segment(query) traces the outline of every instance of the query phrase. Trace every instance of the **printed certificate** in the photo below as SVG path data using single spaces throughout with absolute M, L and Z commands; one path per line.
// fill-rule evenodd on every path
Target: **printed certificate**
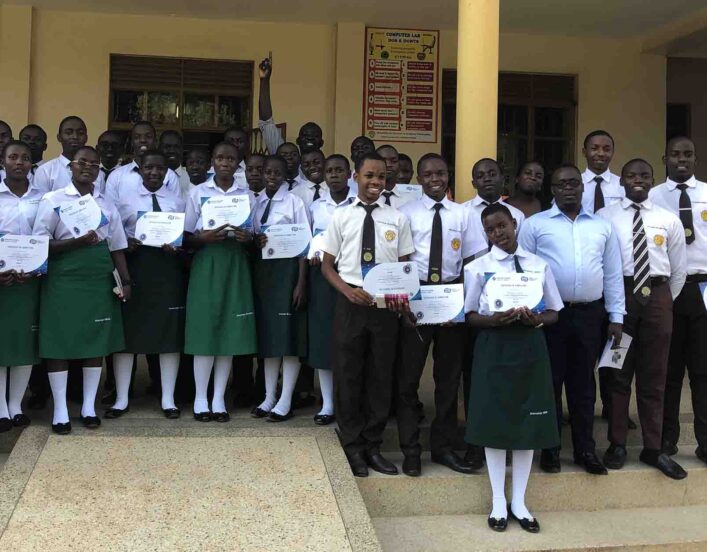
M 167 244 L 177 247 L 181 246 L 184 229 L 185 213 L 157 212 L 142 212 L 138 212 L 135 230 L 135 238 L 139 240 L 144 246 L 159 247 Z
M 18 235 L 6 234 L 0 237 L 0 272 L 4 272 L 12 270 L 18 272 L 44 274 L 47 272 L 48 249 L 49 240 L 49 236 Z

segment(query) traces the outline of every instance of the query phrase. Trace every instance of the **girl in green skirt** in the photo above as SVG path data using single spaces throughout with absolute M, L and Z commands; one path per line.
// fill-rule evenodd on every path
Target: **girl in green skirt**
M 230 143 L 223 142 L 214 147 L 212 163 L 215 171 L 214 177 L 191 189 L 186 208 L 184 248 L 197 250 L 193 260 L 188 286 L 185 340 L 185 353 L 194 355 L 194 371 L 195 387 L 194 416 L 196 420 L 225 422 L 230 419 L 225 403 L 225 392 L 234 355 L 248 355 L 256 352 L 255 320 L 250 266 L 246 246 L 251 243 L 250 218 L 239 228 L 226 224 L 215 227 L 214 220 L 202 220 L 202 206 L 211 198 L 247 196 L 251 210 L 255 198 L 248 189 L 240 186 L 240 181 L 233 178 L 241 158 L 238 150 Z M 207 390 L 212 368 L 214 372 L 213 396 L 210 409 Z
M 184 213 L 185 205 L 178 187 L 170 188 L 164 182 L 167 171 L 166 156 L 160 150 L 149 150 L 141 156 L 139 171 L 142 180 L 125 182 L 116 191 L 115 202 L 128 238 L 127 264 L 133 281 L 131 301 L 122 305 L 125 340 L 125 351 L 114 354 L 114 368 L 116 387 L 116 402 L 105 414 L 105 418 L 117 418 L 128 412 L 128 400 L 134 354 L 158 354 L 162 394 L 161 404 L 164 415 L 173 420 L 181 415 L 174 402 L 174 392 L 183 344 L 186 294 L 186 275 L 177 251 L 178 244 L 165 243 L 160 247 L 143 246 L 144 236 L 136 235 L 136 223 L 142 214 L 150 212 Z
M 38 349 L 39 299 L 40 279 L 34 274 L 27 274 L 7 269 L 5 260 L 0 259 L 0 432 L 8 431 L 13 427 L 23 427 L 29 425 L 30 419 L 22 412 L 21 405 L 29 380 L 33 364 L 39 362 Z M 31 235 L 34 222 L 42 192 L 34 187 L 28 178 L 32 165 L 31 150 L 24 142 L 10 141 L 5 145 L 2 155 L 2 161 L 6 174 L 4 181 L 0 182 L 0 235 Z M 9 369 L 9 390 L 5 388 Z
M 88 428 L 97 428 L 101 423 L 95 412 L 95 399 L 101 375 L 103 357 L 125 348 L 120 302 L 130 299 L 131 282 L 124 254 L 127 242 L 120 217 L 114 204 L 103 196 L 93 183 L 97 179 L 100 165 L 98 154 L 94 148 L 84 146 L 78 149 L 70 165 L 72 181 L 67 187 L 47 193 L 40 202 L 32 234 L 50 236 L 48 272 L 42 283 L 40 313 L 39 352 L 41 357 L 48 360 L 49 379 L 54 403 L 52 430 L 60 434 L 70 433 L 71 428 L 66 403 L 66 389 L 69 360 L 81 360 L 83 368 L 83 401 L 80 420 Z M 76 238 L 59 214 L 62 206 L 91 195 L 102 212 L 99 227 Z M 116 268 L 122 282 L 122 291 L 117 287 L 113 274 Z
M 542 327 L 556 322 L 563 305 L 553 276 L 546 262 L 518 246 L 516 238 L 516 223 L 507 207 L 498 203 L 485 208 L 481 215 L 482 225 L 492 248 L 487 254 L 465 266 L 465 310 L 469 324 L 479 329 L 474 351 L 466 442 L 484 446 L 493 495 L 493 505 L 488 521 L 489 527 L 496 531 L 506 530 L 508 514 L 513 516 L 527 532 L 539 532 L 540 525 L 525 506 L 525 495 L 534 449 L 559 446 L 551 370 Z M 509 301 L 496 291 L 495 273 L 524 273 L 517 280 L 542 287 L 542 298 L 538 304 L 505 309 L 503 303 Z M 506 450 L 512 450 L 512 499 L 509 509 L 504 492 Z
M 257 418 L 267 417 L 269 422 L 282 422 L 292 417 L 291 402 L 300 367 L 300 357 L 307 355 L 307 320 L 304 308 L 306 302 L 307 256 L 288 258 L 264 260 L 258 251 L 254 264 L 255 286 L 255 308 L 258 332 L 258 354 L 264 361 L 266 396 L 264 401 L 251 412 Z M 309 224 L 306 208 L 302 200 L 282 186 L 288 166 L 284 158 L 275 155 L 266 157 L 264 165 L 265 192 L 258 196 L 254 213 L 254 221 L 257 245 L 262 249 L 267 246 L 267 237 L 262 232 L 269 226 L 279 224 Z M 281 396 L 277 401 L 277 384 L 281 363 L 283 372 Z

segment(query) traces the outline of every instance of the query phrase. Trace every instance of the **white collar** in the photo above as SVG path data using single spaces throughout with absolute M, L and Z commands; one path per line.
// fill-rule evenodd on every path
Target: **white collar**
M 483 199 L 477 194 L 473 199 L 469 201 L 472 206 L 480 206 L 484 203 L 491 205 L 497 203 L 506 204 L 503 202 L 501 197 L 500 196 L 499 199 L 494 202 L 487 202 L 489 201 Z
M 523 257 L 529 257 L 530 253 L 526 251 L 518 244 L 516 251 L 513 253 L 508 253 L 494 245 L 491 249 L 489 253 L 493 256 L 493 258 L 499 261 L 505 260 L 514 256 Z
M 62 190 L 65 195 L 80 197 L 81 195 L 75 186 L 73 182 L 71 182 Z M 93 188 L 93 197 L 96 198 L 102 197 L 98 186 L 94 185 Z
M 696 188 L 696 179 L 694 175 L 684 182 L 689 188 Z M 676 189 L 679 184 L 676 182 L 668 178 L 666 182 L 668 188 L 672 191 Z
M 608 169 L 599 175 L 590 170 L 592 169 L 587 168 L 582 175 L 583 182 L 586 183 L 593 181 L 596 177 L 600 177 L 603 179 L 602 182 L 610 182 L 612 175 L 610 168 L 606 168 Z
M 442 200 L 438 202 L 430 197 L 424 193 L 421 199 L 423 204 L 426 209 L 431 209 L 438 203 L 442 205 L 445 208 L 449 209 L 451 203 L 445 194 Z
M 636 203 L 631 200 L 625 197 L 621 198 L 621 206 L 625 209 L 630 209 Z M 648 198 L 640 203 L 641 209 L 645 209 L 650 210 L 653 208 L 653 202 Z
M 236 189 L 242 189 L 238 184 L 234 176 L 231 186 L 224 192 L 215 182 L 214 176 L 209 177 L 203 184 L 222 193 L 228 193 Z M 166 186 L 164 185 L 159 189 L 162 189 Z

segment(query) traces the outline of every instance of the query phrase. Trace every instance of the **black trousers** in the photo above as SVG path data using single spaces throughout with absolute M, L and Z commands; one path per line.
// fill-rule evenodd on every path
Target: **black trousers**
M 668 365 L 665 394 L 663 426 L 663 440 L 674 444 L 678 442 L 680 434 L 679 412 L 681 393 L 686 369 L 690 382 L 694 420 L 695 436 L 701 449 L 707 451 L 707 312 L 700 292 L 699 285 L 695 280 L 685 284 L 681 293 L 675 300 L 673 308 L 673 330 Z
M 368 451 L 372 453 L 378 452 L 389 413 L 391 397 L 391 385 L 399 328 L 398 315 L 388 310 L 355 305 L 347 300 L 343 295 L 339 295 L 336 302 L 333 326 L 333 365 L 335 410 L 339 427 L 339 434 L 342 446 L 348 455 L 358 452 Z
M 596 394 L 596 386 L 594 370 L 601 344 L 601 329 L 604 312 L 602 300 L 582 305 L 566 306 L 559 313 L 559 319 L 557 323 L 546 328 L 545 332 L 552 369 L 553 381 L 557 412 L 558 427 L 561 432 L 562 420 L 561 396 L 564 385 L 568 405 L 574 453 L 594 452 L 596 447 L 593 435 L 594 409 Z
M 433 342 L 433 375 L 435 386 L 434 396 L 436 413 L 430 428 L 430 440 L 432 454 L 439 454 L 453 450 L 457 427 L 457 400 L 464 353 L 464 338 L 467 330 L 464 324 L 448 326 L 421 326 L 416 329 L 405 327 L 401 329 L 400 361 L 397 365 L 397 418 L 400 447 L 405 456 L 420 456 L 422 450 L 419 442 L 418 409 L 418 389 L 430 346 Z

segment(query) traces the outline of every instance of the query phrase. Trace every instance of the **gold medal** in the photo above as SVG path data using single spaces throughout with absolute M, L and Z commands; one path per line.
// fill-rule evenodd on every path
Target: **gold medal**
M 641 288 L 641 294 L 645 297 L 649 297 L 651 294 L 651 288 L 647 286 L 645 286 Z
M 392 241 L 395 239 L 396 235 L 394 231 L 390 230 L 389 230 L 387 231 L 386 231 L 384 236 L 387 241 Z
M 364 253 L 363 258 L 365 262 L 371 262 L 373 259 L 373 254 L 370 252 L 368 251 Z
M 692 229 L 688 228 L 686 228 L 684 229 L 685 233 L 686 238 L 687 237 L 690 237 L 694 234 L 693 233 Z
M 430 280 L 434 283 L 435 283 L 439 282 L 440 278 L 439 274 L 435 273 L 434 273 L 430 276 Z
M 665 241 L 665 239 L 662 235 L 658 234 L 656 234 L 653 239 L 654 242 L 656 246 L 660 246 L 659 247 L 663 245 Z
M 456 251 L 460 249 L 461 245 L 461 240 L 458 238 L 454 238 L 453 240 L 452 238 L 451 245 L 452 249 Z

